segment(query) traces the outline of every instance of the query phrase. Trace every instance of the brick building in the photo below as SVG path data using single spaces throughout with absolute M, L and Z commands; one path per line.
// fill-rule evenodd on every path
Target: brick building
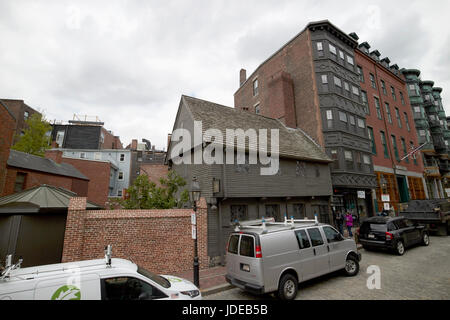
M 426 188 L 430 199 L 438 199 L 448 197 L 444 189 L 448 186 L 448 181 L 450 177 L 449 157 L 450 131 L 448 128 L 446 115 L 444 110 L 441 96 L 442 88 L 434 86 L 434 81 L 422 81 L 420 77 L 421 72 L 416 69 L 402 69 L 401 72 L 405 76 L 407 84 L 407 90 L 411 103 L 412 110 L 418 134 L 419 144 L 423 145 L 421 152 L 425 168 L 424 173 L 426 181 Z
M 11 146 L 13 142 L 14 133 L 16 128 L 16 119 L 14 115 L 8 106 L 0 100 L 0 162 L 0 195 L 2 195 L 6 177 L 6 164 L 8 160 Z
M 413 115 L 407 91 L 405 80 L 396 64 L 390 66 L 390 61 L 387 57 L 380 59 L 381 53 L 377 50 L 370 51 L 370 46 L 367 42 L 363 42 L 355 50 L 355 59 L 360 81 L 362 99 L 366 109 L 366 120 L 368 133 L 371 140 L 371 150 L 373 155 L 374 171 L 377 177 L 377 183 L 375 204 L 377 211 L 383 210 L 382 194 L 389 194 L 389 206 L 394 208 L 397 213 L 401 203 L 406 203 L 411 200 L 426 199 L 427 194 L 423 176 L 423 163 L 420 156 L 404 157 L 413 149 L 419 146 Z M 352 37 L 359 39 L 353 32 Z
M 35 186 L 48 185 L 64 188 L 73 192 L 80 196 L 87 196 L 89 179 L 72 166 L 70 164 L 58 163 L 52 160 L 32 155 L 14 150 L 11 150 L 7 163 L 7 167 L 6 180 L 2 196 L 10 195 Z
M 14 116 L 16 120 L 16 123 L 12 145 L 16 143 L 22 133 L 23 133 L 27 126 L 25 121 L 35 113 L 40 114 L 40 113 L 26 104 L 25 104 L 23 100 L 11 99 L 0 99 L 3 104 L 8 107 L 10 111 Z
M 355 215 L 366 216 L 374 213 L 373 200 L 377 183 L 373 165 L 370 140 L 366 125 L 366 114 L 361 92 L 358 71 L 355 60 L 355 50 L 358 44 L 356 40 L 340 30 L 328 21 L 312 22 L 302 31 L 266 60 L 247 78 L 245 69 L 240 71 L 240 86 L 234 96 L 235 108 L 278 119 L 289 127 L 300 128 L 319 144 L 334 162 L 331 166 L 331 174 L 334 193 L 333 198 L 333 207 L 337 210 L 351 210 Z

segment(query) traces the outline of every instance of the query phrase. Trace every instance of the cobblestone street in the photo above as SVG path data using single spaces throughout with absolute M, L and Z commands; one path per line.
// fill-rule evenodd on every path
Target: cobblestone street
M 450 299 L 450 237 L 431 237 L 431 243 L 429 247 L 417 246 L 408 249 L 403 256 L 397 256 L 389 252 L 361 250 L 362 256 L 359 275 L 352 277 L 346 277 L 338 272 L 299 284 L 299 292 L 296 299 L 303 300 L 319 300 L 323 299 L 354 300 L 362 299 L 367 300 L 381 300 L 434 299 Z M 235 288 L 228 290 L 204 298 L 210 300 L 245 300 L 274 299 L 273 295 L 256 296 Z M 367 280 L 372 275 L 366 272 L 370 265 L 377 265 L 381 271 L 381 288 L 369 290 L 367 286 Z

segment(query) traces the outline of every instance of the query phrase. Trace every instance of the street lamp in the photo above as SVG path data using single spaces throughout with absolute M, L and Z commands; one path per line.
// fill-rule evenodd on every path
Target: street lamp
M 195 219 L 194 218 L 195 224 L 195 228 L 194 251 L 194 260 L 193 264 L 194 280 L 194 284 L 198 287 L 200 287 L 199 282 L 199 266 L 198 257 L 197 234 L 197 223 L 196 219 L 197 205 L 197 201 L 199 201 L 201 192 L 199 182 L 198 182 L 196 177 L 193 177 L 190 190 L 189 193 L 191 202 L 193 203 L 193 207 Z

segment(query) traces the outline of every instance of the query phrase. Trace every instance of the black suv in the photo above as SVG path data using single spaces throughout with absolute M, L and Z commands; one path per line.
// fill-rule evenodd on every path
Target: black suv
M 413 225 L 410 221 L 403 217 L 384 217 L 378 216 L 365 219 L 357 231 L 359 241 L 365 249 L 383 248 L 392 250 L 399 255 L 403 255 L 406 249 L 404 248 L 417 244 L 428 246 L 430 242 L 428 233 L 423 225 Z

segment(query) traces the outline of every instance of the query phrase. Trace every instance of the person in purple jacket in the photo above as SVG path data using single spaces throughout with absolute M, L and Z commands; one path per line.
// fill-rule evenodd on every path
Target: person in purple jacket
M 352 230 L 351 230 L 353 226 L 353 217 L 352 215 L 349 211 L 346 213 L 345 220 L 348 231 L 349 236 L 352 237 L 353 237 Z

